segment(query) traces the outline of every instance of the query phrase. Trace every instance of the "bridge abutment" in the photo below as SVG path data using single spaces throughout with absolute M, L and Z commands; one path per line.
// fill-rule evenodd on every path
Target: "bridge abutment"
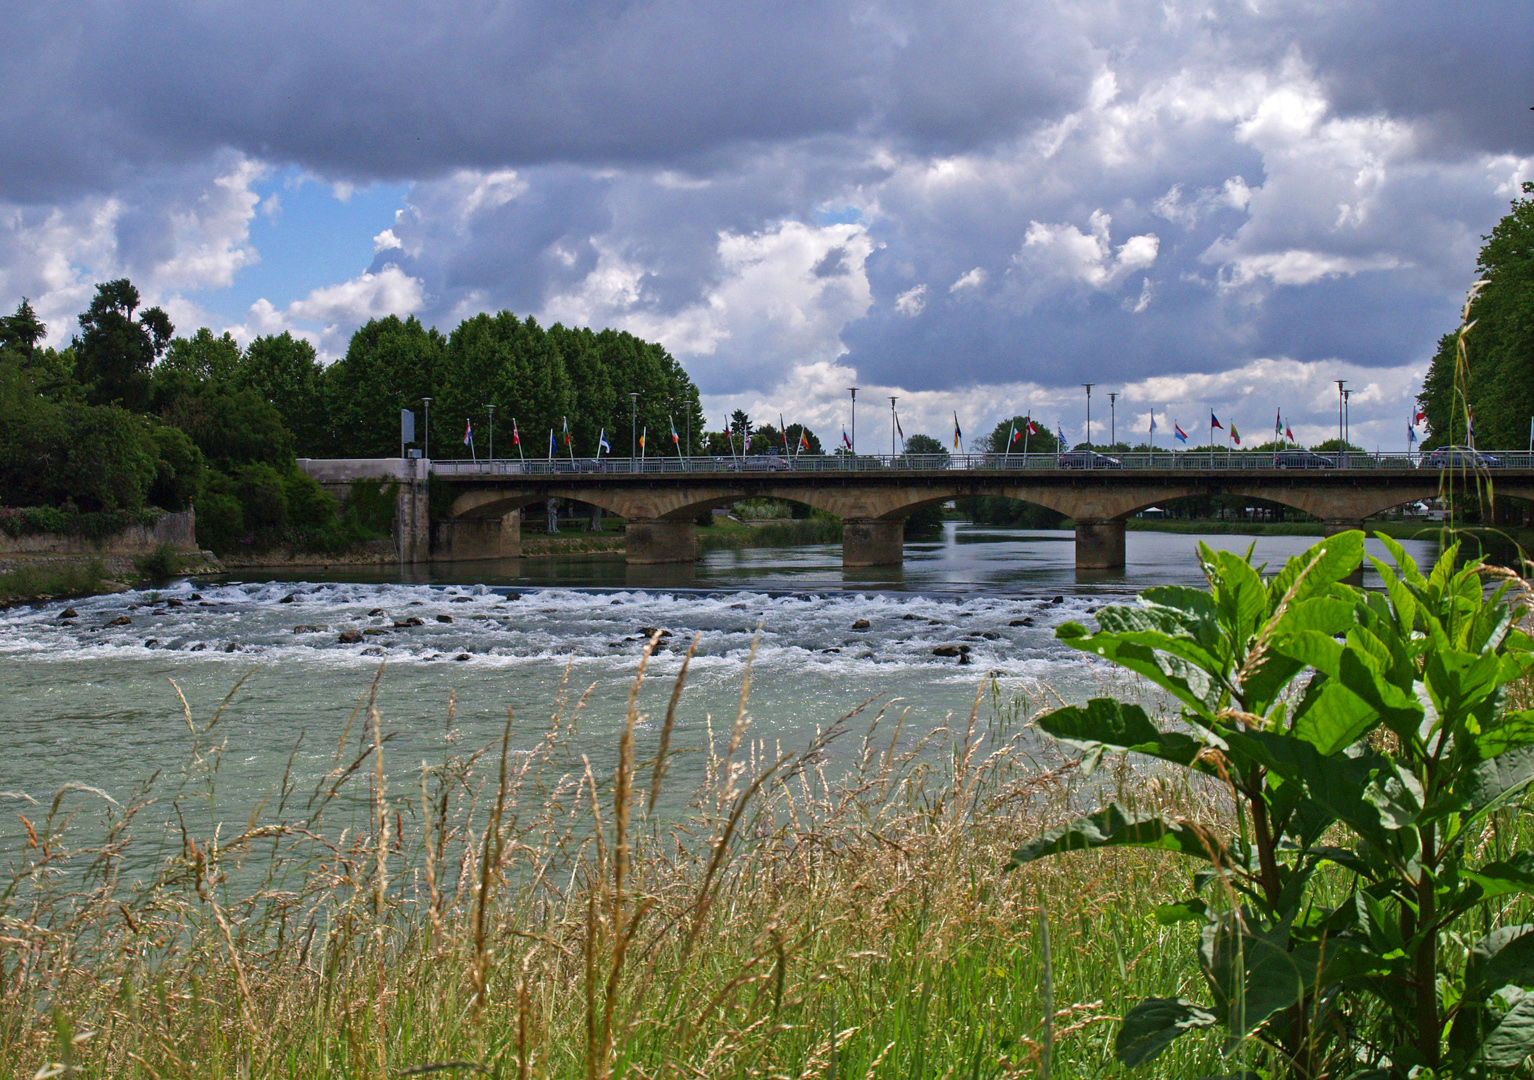
M 694 562 L 697 557 L 696 524 L 692 521 L 650 520 L 628 520 L 625 532 L 625 562 L 631 565 L 643 565 Z
M 1075 526 L 1075 561 L 1077 569 L 1122 569 L 1126 564 L 1126 522 L 1122 519 L 1092 521 L 1077 520 Z
M 428 485 L 413 474 L 407 473 L 406 477 L 398 486 L 396 493 L 396 517 L 395 526 L 399 540 L 402 561 L 410 563 L 429 561 L 431 530 Z M 413 466 L 417 463 L 413 461 L 406 464 Z
M 451 519 L 436 523 L 432 558 L 441 561 L 459 561 L 508 558 L 520 558 L 521 551 L 520 511 L 512 511 L 502 516 Z
M 880 566 L 899 566 L 903 560 L 903 544 L 904 522 L 900 520 L 869 520 L 851 519 L 843 522 L 843 567 Z

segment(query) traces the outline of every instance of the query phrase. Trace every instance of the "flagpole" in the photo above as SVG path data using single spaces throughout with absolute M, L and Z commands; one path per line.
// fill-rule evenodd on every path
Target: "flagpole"
M 525 464 L 525 458 L 520 440 L 519 430 L 518 430 L 516 418 L 514 416 L 514 438 L 519 454 L 519 462 Z

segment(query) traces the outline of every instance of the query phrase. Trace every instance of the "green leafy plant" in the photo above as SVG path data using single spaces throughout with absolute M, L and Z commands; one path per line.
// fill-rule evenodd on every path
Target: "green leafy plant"
M 1364 534 L 1350 531 L 1321 541 L 1266 581 L 1250 557 L 1198 548 L 1209 590 L 1175 586 L 1147 589 L 1134 605 L 1102 608 L 1095 633 L 1074 622 L 1058 629 L 1061 640 L 1140 674 L 1177 701 L 1182 725 L 1159 728 L 1140 707 L 1103 697 L 1042 715 L 1038 726 L 1081 751 L 1090 769 L 1108 752 L 1132 751 L 1205 775 L 1228 789 L 1235 808 L 1231 828 L 1128 813 L 1115 804 L 1037 838 L 1012 854 L 1011 866 L 1074 850 L 1130 846 L 1174 851 L 1201 862 L 1190 897 L 1158 910 L 1158 919 L 1202 924 L 1198 955 L 1209 1003 L 1155 997 L 1130 1009 L 1117 1036 L 1117 1054 L 1128 1066 L 1149 1062 L 1188 1030 L 1222 1027 L 1230 1054 L 1253 1038 L 1271 1047 L 1290 1075 L 1470 1075 L 1515 1068 L 1534 1047 L 1534 924 L 1496 928 L 1459 957 L 1449 956 L 1455 923 L 1488 901 L 1534 891 L 1534 852 L 1489 859 L 1482 851 L 1498 810 L 1510 805 L 1534 778 L 1534 710 L 1507 711 L 1504 689 L 1534 667 L 1534 641 L 1517 627 L 1525 609 L 1510 600 L 1507 580 L 1488 597 L 1479 560 L 1455 570 L 1457 547 L 1449 547 L 1426 577 L 1395 540 L 1380 535 L 1396 566 L 1372 559 L 1386 589 L 1366 592 L 1345 582 L 1362 564 Z

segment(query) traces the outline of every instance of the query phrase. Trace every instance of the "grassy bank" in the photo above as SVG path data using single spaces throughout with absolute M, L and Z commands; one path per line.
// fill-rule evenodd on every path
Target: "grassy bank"
M 761 547 L 785 547 L 814 544 L 840 543 L 842 538 L 842 521 L 828 517 L 766 519 L 746 522 L 717 516 L 711 525 L 699 528 L 696 535 L 700 551 Z
M 197 827 L 191 807 L 212 805 L 222 736 L 215 717 L 189 715 L 189 763 L 138 789 L 64 791 L 53 806 L 23 806 L 26 827 L 10 826 L 14 879 L 0 895 L 8 952 L 0 968 L 0 1079 L 66 1074 L 95 1077 L 386 1077 L 430 1069 L 461 1076 L 1037 1076 L 1046 1051 L 1056 1078 L 1111 1073 L 1115 1019 L 1139 998 L 1194 984 L 1193 929 L 1156 923 L 1151 910 L 1186 891 L 1188 866 L 1158 852 L 1083 854 L 1003 874 L 1009 850 L 1079 807 L 1084 781 L 1074 763 L 1040 748 L 1024 724 L 1037 703 L 977 698 L 937 731 L 897 709 L 846 716 L 792 754 L 753 738 L 745 712 L 700 746 L 674 741 L 671 715 L 641 725 L 630 711 L 610 770 L 595 769 L 568 744 L 582 708 L 566 694 L 543 729 L 477 749 L 446 741 L 436 763 L 391 774 L 387 718 L 364 705 L 341 733 L 332 771 L 311 789 L 288 778 L 248 823 Z M 1091 783 L 1115 786 L 1124 801 L 1204 821 L 1221 815 L 1213 795 L 1176 782 L 1107 768 Z M 1186 1039 L 1157 1063 L 1156 1077 L 1224 1072 L 1212 1040 Z M 665 773 L 681 760 L 700 781 L 690 793 L 671 793 Z M 188 807 L 185 825 L 167 804 L 179 797 Z
M 89 559 L 58 564 L 22 565 L 10 570 L 0 571 L 0 602 L 9 603 L 48 598 L 69 598 L 99 593 L 114 585 L 105 566 L 99 559 Z

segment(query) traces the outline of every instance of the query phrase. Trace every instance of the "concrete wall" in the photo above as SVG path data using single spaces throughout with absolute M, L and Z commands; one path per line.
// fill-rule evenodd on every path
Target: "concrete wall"
M 164 513 L 154 525 L 133 525 L 99 541 L 77 536 L 49 533 L 33 534 L 12 538 L 0 532 L 0 555 L 144 556 L 167 544 L 180 551 L 198 551 L 195 535 L 195 511 L 189 510 L 181 513 Z

